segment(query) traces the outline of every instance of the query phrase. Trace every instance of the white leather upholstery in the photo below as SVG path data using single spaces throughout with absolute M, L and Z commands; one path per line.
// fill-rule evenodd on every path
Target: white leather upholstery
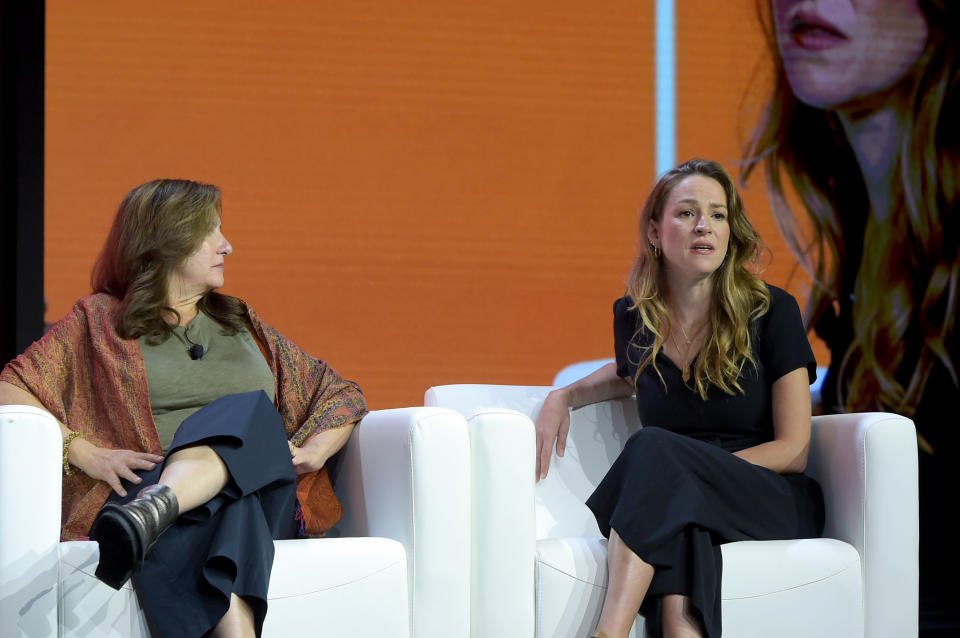
M 434 408 L 406 408 L 369 413 L 347 444 L 337 488 L 346 515 L 325 539 L 276 541 L 276 554 L 268 594 L 269 608 L 263 636 L 342 635 L 372 637 L 417 637 L 469 636 L 469 453 L 466 423 L 457 412 Z M 0 406 L 0 636 L 149 636 L 134 593 L 128 582 L 118 593 L 92 577 L 99 557 L 96 544 L 88 541 L 59 542 L 60 516 L 61 437 L 55 421 L 45 411 L 25 406 Z M 447 578 L 433 580 L 440 565 L 446 566 Z M 439 503 L 451 504 L 437 515 Z
M 62 470 L 60 454 L 62 439 L 55 421 L 43 410 L 26 406 L 0 407 L 0 624 L 0 635 L 48 636 L 57 634 L 57 607 L 58 601 L 61 480 Z M 38 454 L 25 454 L 23 450 L 38 450 Z
M 322 623 L 323 633 L 352 635 L 357 630 L 364 636 L 407 636 L 408 617 L 407 590 L 407 568 L 403 545 L 393 540 L 384 538 L 335 538 L 275 541 L 276 554 L 268 594 L 269 611 L 264 624 L 264 636 L 296 635 L 295 630 L 312 623 Z M 61 560 L 60 605 L 63 636 L 108 636 L 149 638 L 149 632 L 129 580 L 117 593 L 94 577 L 99 557 L 97 543 L 89 541 L 61 542 Z M 377 615 L 363 612 L 363 604 L 378 600 Z
M 633 398 L 609 401 L 574 410 L 565 457 L 553 456 L 547 480 L 535 483 L 533 421 L 551 387 L 452 385 L 428 389 L 424 404 L 455 409 L 467 417 L 473 452 L 473 541 L 472 606 L 474 638 L 505 635 L 544 638 L 581 637 L 589 634 L 598 618 L 606 584 L 605 542 L 584 502 L 639 424 Z M 723 546 L 724 570 L 721 592 L 725 638 L 859 637 L 888 638 L 917 636 L 918 547 L 916 434 L 911 420 L 885 412 L 815 417 L 808 471 L 824 489 L 827 519 L 824 538 L 731 543 Z M 638 617 L 633 636 L 643 636 L 643 619 Z
M 535 566 L 536 574 L 536 636 L 589 636 L 596 625 L 602 605 L 607 582 L 606 553 L 606 538 L 592 537 L 546 538 L 537 541 Z M 643 636 L 644 620 L 639 615 L 630 635 L 638 638 Z
M 562 387 L 570 384 L 588 375 L 607 364 L 615 361 L 615 358 L 603 358 L 599 359 L 575 362 L 568 365 L 561 369 L 555 376 L 552 382 L 552 386 Z
M 344 506 L 345 516 L 333 532 L 345 536 L 380 536 L 395 539 L 406 547 L 412 616 L 412 637 L 425 638 L 468 637 L 470 617 L 470 487 L 469 440 L 464 417 L 448 409 L 432 408 L 403 408 L 371 412 L 366 416 L 346 447 L 336 491 Z M 371 605 L 364 614 L 375 615 L 380 611 Z

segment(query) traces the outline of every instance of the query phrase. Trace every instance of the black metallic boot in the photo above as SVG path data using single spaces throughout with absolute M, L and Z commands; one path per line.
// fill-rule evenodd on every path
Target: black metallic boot
M 172 489 L 164 485 L 157 484 L 143 488 L 135 499 L 125 504 L 108 503 L 101 508 L 90 531 L 90 539 L 98 542 L 100 550 L 100 559 L 95 575 L 104 583 L 117 590 L 131 577 L 140 570 L 149 550 L 159 535 L 176 520 L 179 510 L 177 498 Z

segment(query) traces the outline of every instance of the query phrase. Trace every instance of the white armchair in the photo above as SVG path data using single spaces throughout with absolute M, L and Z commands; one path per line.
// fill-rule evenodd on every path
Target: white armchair
M 585 502 L 632 432 L 640 426 L 633 398 L 609 401 L 574 410 L 565 457 L 553 457 L 548 478 L 535 483 L 535 437 L 533 422 L 550 387 L 455 385 L 430 388 L 424 404 L 455 409 L 466 416 L 471 440 L 473 546 L 471 600 L 473 637 L 580 638 L 589 635 L 599 616 L 606 584 L 606 545 Z M 724 636 L 731 638 L 832 638 L 908 638 L 918 633 L 918 529 L 916 432 L 911 420 L 885 412 L 815 417 L 808 472 L 822 484 L 826 507 L 824 538 L 730 543 L 722 547 L 724 570 L 721 589 Z M 643 619 L 638 617 L 632 636 L 644 636 Z
M 433 408 L 405 408 L 370 412 L 355 431 L 344 452 L 336 489 L 344 507 L 344 519 L 323 539 L 278 541 L 268 595 L 269 610 L 263 636 L 360 636 L 374 638 L 469 636 L 469 444 L 465 421 L 456 411 Z M 149 635 L 130 582 L 117 592 L 93 577 L 99 556 L 96 543 L 88 541 L 60 542 L 61 492 L 61 438 L 57 424 L 46 411 L 26 406 L 0 406 L 0 636 L 102 636 L 135 637 Z

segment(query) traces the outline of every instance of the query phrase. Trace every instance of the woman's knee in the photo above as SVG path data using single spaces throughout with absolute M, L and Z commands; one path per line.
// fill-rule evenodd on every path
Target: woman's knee
M 209 461 L 218 460 L 219 458 L 212 448 L 207 445 L 199 444 L 181 447 L 167 457 L 167 464 L 176 460 Z

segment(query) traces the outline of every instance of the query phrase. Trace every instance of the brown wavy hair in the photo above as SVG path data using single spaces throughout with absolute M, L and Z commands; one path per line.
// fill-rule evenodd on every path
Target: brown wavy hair
M 215 229 L 221 218 L 221 190 L 215 186 L 186 180 L 157 179 L 138 186 L 127 194 L 120 205 L 102 250 L 92 272 L 91 281 L 94 292 L 108 293 L 122 301 L 115 327 L 121 338 L 132 339 L 147 335 L 150 343 L 161 343 L 172 335 L 172 326 L 163 317 L 173 315 L 180 321 L 180 314 L 167 304 L 169 283 L 176 268 L 198 249 L 204 238 Z M 200 299 L 197 307 L 220 323 L 225 334 L 234 334 L 247 326 L 246 306 L 238 299 L 210 291 Z
M 949 0 L 920 0 L 919 5 L 928 26 L 928 42 L 898 88 L 907 112 L 913 114 L 902 138 L 893 187 L 894 204 L 890 218 L 880 223 L 870 217 L 867 191 L 856 159 L 836 114 L 801 103 L 793 94 L 776 43 L 775 28 L 768 8 L 757 2 L 774 62 L 774 90 L 746 151 L 742 182 L 761 164 L 765 168 L 767 186 L 777 223 L 793 253 L 814 281 L 806 323 L 813 326 L 842 293 L 843 282 L 853 280 L 853 341 L 846 352 L 832 354 L 843 358 L 836 385 L 842 408 L 849 411 L 890 410 L 913 417 L 934 363 L 941 362 L 957 383 L 957 355 L 947 348 L 954 334 L 960 279 L 960 129 L 955 119 L 960 110 L 958 53 L 960 5 Z M 801 199 L 807 219 L 801 222 L 786 201 L 783 174 Z M 861 241 L 865 249 L 860 263 L 850 263 L 848 246 Z M 896 373 L 907 363 L 910 379 L 901 384 Z
M 665 274 L 662 260 L 656 256 L 648 239 L 649 223 L 662 220 L 664 206 L 674 187 L 687 177 L 699 175 L 716 180 L 725 191 L 730 235 L 727 252 L 719 268 L 712 275 L 713 297 L 709 313 L 709 332 L 695 364 L 692 376 L 694 385 L 701 397 L 706 401 L 708 388 L 712 385 L 731 395 L 743 391 L 738 379 L 745 364 L 757 365 L 752 353 L 752 321 L 768 312 L 770 301 L 769 291 L 758 275 L 763 247 L 760 237 L 745 215 L 742 201 L 733 179 L 718 162 L 694 158 L 667 172 L 658 180 L 644 204 L 639 221 L 640 247 L 628 281 L 627 291 L 634 301 L 631 309 L 638 309 L 642 325 L 632 339 L 636 342 L 640 331 L 645 329 L 653 335 L 653 345 L 640 349 L 643 353 L 634 382 L 648 365 L 652 365 L 663 383 L 663 377 L 656 363 L 656 355 L 662 348 L 671 325 L 664 297 L 665 287 Z

